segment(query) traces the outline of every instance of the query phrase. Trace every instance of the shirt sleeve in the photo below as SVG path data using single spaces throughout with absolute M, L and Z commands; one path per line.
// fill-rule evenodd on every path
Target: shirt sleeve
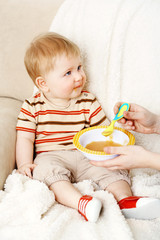
M 109 121 L 106 116 L 103 109 L 102 108 L 100 104 L 97 100 L 96 97 L 95 99 L 92 103 L 90 109 L 89 119 L 90 127 L 102 125 L 108 125 L 109 123 Z
M 27 100 L 26 99 L 22 106 L 19 114 L 17 123 L 16 130 L 20 131 L 24 131 L 34 133 L 36 132 L 36 121 L 34 111 L 34 107 L 30 104 L 31 103 Z

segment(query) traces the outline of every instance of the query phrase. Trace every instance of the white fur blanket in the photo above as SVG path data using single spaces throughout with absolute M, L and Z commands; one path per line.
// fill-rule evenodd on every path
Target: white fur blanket
M 97 95 L 110 120 L 113 116 L 112 108 L 117 100 L 121 100 L 138 103 L 160 114 L 160 99 L 159 97 L 160 83 L 159 79 L 160 75 L 160 32 L 159 28 L 160 24 L 160 0 L 153 0 L 70 0 L 66 0 L 62 6 L 53 22 L 50 30 L 58 32 L 68 37 L 74 41 L 80 46 L 84 60 L 89 82 L 87 88 Z M 90 223 L 85 221 L 76 210 L 68 208 L 56 203 L 53 195 L 44 184 L 13 172 L 8 178 L 5 185 L 5 190 L 0 192 L 0 240 L 75 240 L 86 240 L 90 239 L 95 240 L 143 240 L 160 240 L 160 218 L 150 221 L 130 220 L 126 220 L 121 213 L 112 195 L 100 190 L 91 181 L 85 181 L 74 185 L 85 194 L 90 194 L 95 196 L 102 200 L 103 204 L 103 210 L 98 223 Z M 160 173 L 156 171 L 141 169 L 132 172 L 132 189 L 135 195 L 144 195 L 160 197 Z M 142 144 L 150 149 L 160 152 L 159 146 L 160 140 L 160 136 L 148 136 L 136 135 L 137 142 Z
M 103 204 L 103 210 L 97 223 L 90 223 L 85 221 L 77 211 L 66 207 L 56 203 L 54 199 L 54 195 L 46 186 L 46 185 L 35 180 L 32 180 L 25 176 L 13 172 L 8 178 L 5 185 L 5 191 L 0 191 L 0 240 L 51 240 L 107 240 L 143 240 L 160 240 L 160 233 L 159 229 L 160 225 L 160 218 L 152 221 L 132 220 L 126 220 L 121 213 L 117 204 L 112 195 L 101 190 L 98 190 L 96 185 L 89 181 L 84 181 L 74 185 L 84 194 L 90 194 L 99 198 Z M 160 197 L 160 173 L 155 173 L 154 175 L 150 175 L 147 173 L 139 174 L 133 180 L 133 191 L 138 195 L 147 195 Z

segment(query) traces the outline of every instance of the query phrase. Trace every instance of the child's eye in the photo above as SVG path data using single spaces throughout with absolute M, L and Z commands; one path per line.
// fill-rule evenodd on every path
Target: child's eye
M 68 76 L 71 75 L 71 71 L 69 71 L 64 75 Z
M 81 70 L 82 66 L 83 65 L 79 65 L 77 69 L 78 71 Z

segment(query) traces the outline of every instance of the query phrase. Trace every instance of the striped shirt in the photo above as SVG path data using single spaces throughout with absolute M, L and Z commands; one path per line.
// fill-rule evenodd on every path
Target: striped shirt
M 62 108 L 55 105 L 49 102 L 45 97 L 42 92 L 37 92 L 34 96 L 30 98 L 25 100 L 23 104 L 19 114 L 18 119 L 16 130 L 20 131 L 24 131 L 32 133 L 35 133 L 35 149 L 36 153 L 57 150 L 67 150 L 75 149 L 73 142 L 73 138 L 76 133 L 81 130 L 88 127 L 99 125 L 107 125 L 108 121 L 102 108 L 96 99 L 94 95 L 86 91 L 82 91 L 81 95 L 76 98 L 71 100 L 69 106 Z

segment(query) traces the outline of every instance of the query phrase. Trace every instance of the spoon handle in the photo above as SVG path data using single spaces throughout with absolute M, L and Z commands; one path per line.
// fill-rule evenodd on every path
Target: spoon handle
M 124 105 L 123 103 L 119 109 L 118 113 L 116 115 L 113 120 L 117 121 L 121 119 L 122 117 L 123 119 L 124 114 L 123 116 L 124 111 L 128 111 L 130 106 L 128 103 L 124 103 Z

